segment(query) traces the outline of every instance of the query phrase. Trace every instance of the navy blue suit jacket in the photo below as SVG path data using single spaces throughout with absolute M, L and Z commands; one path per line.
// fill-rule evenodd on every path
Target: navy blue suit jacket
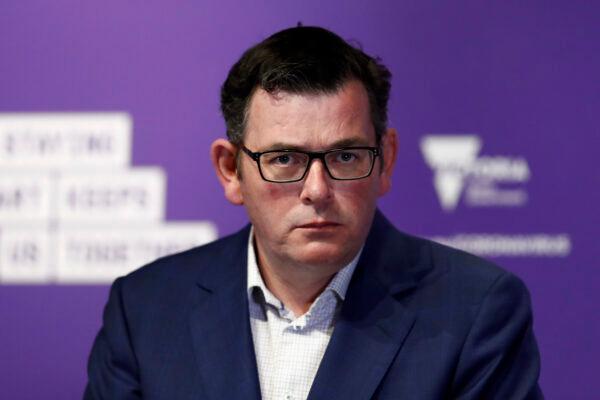
M 331 339 L 310 392 L 310 400 L 423 399 L 542 399 L 537 382 L 539 373 L 539 356 L 533 332 L 529 294 L 521 281 L 513 275 L 477 257 L 399 232 L 378 212 L 351 282 Z M 103 326 L 94 343 L 88 366 L 89 379 L 84 399 L 211 400 L 260 399 L 260 391 L 248 313 L 246 281 L 248 227 L 238 233 L 201 247 L 161 259 L 114 282 L 104 314 Z

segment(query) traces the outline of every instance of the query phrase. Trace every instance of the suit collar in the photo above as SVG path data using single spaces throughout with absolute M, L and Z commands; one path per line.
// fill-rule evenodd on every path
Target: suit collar
M 200 288 L 210 292 L 226 288 L 230 285 L 236 285 L 239 281 L 244 285 L 246 278 L 246 255 L 247 243 L 251 227 L 248 223 L 243 229 L 232 235 L 224 238 L 212 244 L 213 249 L 210 253 L 210 259 L 199 270 L 196 279 L 196 283 Z
M 377 210 L 374 219 L 365 247 L 364 255 L 361 260 L 361 269 L 364 275 L 372 276 L 389 294 L 394 296 L 414 288 L 420 284 L 425 277 L 431 274 L 433 266 L 429 242 L 409 236 L 400 232 Z

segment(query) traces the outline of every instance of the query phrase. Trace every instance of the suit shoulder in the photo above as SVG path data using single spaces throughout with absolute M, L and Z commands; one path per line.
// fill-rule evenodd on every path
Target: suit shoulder
M 460 331 L 472 325 L 483 304 L 510 304 L 513 309 L 529 310 L 531 301 L 528 289 L 520 278 L 492 262 L 466 252 L 446 246 L 430 240 L 400 233 L 407 246 L 413 249 L 415 255 L 413 261 L 422 267 L 423 272 L 414 292 L 412 303 L 415 308 L 425 310 L 423 314 L 433 324 L 442 324 L 450 329 Z M 500 318 L 500 316 L 487 313 L 483 318 Z
M 420 239 L 425 240 L 429 243 L 431 250 L 431 254 L 433 263 L 444 267 L 448 267 L 458 274 L 471 276 L 476 279 L 484 279 L 495 280 L 503 275 L 508 274 L 506 270 L 491 261 L 459 249 L 454 248 L 426 239 Z
M 413 262 L 427 265 L 430 271 L 425 281 L 451 288 L 460 289 L 464 296 L 468 296 L 474 301 L 483 298 L 497 282 L 501 281 L 515 290 L 522 292 L 528 292 L 520 278 L 491 261 L 461 250 L 438 243 L 431 240 L 414 236 L 400 232 L 398 233 L 407 247 L 411 248 L 415 258 Z

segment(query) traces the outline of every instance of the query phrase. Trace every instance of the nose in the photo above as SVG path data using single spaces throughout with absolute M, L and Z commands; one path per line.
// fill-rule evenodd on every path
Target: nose
M 322 161 L 315 158 L 309 166 L 303 184 L 301 195 L 301 199 L 303 203 L 308 204 L 318 205 L 326 203 L 331 199 L 332 192 L 331 187 L 331 179 Z

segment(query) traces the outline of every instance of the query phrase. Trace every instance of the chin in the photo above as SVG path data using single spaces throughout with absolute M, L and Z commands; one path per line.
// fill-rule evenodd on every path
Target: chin
M 350 262 L 355 255 L 358 249 L 349 253 L 346 246 L 342 244 L 322 242 L 313 242 L 301 247 L 302 250 L 297 252 L 295 259 L 300 263 L 317 266 L 341 268 Z

